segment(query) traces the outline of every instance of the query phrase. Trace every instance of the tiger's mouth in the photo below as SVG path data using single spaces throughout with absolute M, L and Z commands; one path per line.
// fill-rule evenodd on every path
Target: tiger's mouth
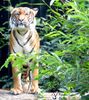
M 21 24 L 17 24 L 16 27 L 19 28 L 27 28 L 27 25 L 22 23 Z
M 12 28 L 21 28 L 19 29 L 29 28 L 29 25 L 28 24 L 24 22 L 25 23 L 20 22 L 18 23 L 12 23 L 11 27 L 12 26 L 15 26 Z

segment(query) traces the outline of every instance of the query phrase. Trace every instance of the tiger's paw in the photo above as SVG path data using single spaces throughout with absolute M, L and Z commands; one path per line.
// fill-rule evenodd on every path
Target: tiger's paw
M 37 87 L 32 87 L 30 91 L 31 91 L 32 94 L 39 93 L 39 88 Z
M 12 88 L 11 91 L 12 94 L 18 95 L 22 93 L 23 91 L 23 89 L 21 88 Z

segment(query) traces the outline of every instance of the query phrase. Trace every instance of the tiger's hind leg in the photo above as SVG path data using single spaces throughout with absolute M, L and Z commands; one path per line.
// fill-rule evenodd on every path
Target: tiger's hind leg
M 38 69 L 34 69 L 34 71 L 32 75 L 33 78 L 32 82 L 31 93 L 38 93 L 39 86 L 38 85 L 38 80 L 34 79 L 38 76 Z
M 13 88 L 11 89 L 11 93 L 16 94 L 21 94 L 23 91 L 21 83 L 21 73 L 18 74 L 18 70 L 19 72 L 18 68 L 14 67 L 12 67 L 13 80 Z

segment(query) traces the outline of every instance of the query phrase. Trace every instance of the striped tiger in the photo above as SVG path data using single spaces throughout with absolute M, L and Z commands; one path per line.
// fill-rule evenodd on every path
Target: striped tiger
M 14 8 L 11 12 L 11 16 L 9 21 L 11 30 L 10 39 L 10 52 L 12 53 L 16 53 L 20 52 L 24 54 L 28 53 L 32 53 L 33 51 L 38 52 L 39 50 L 40 45 L 39 36 L 37 32 L 35 27 L 36 25 L 36 21 L 35 17 L 38 11 L 38 9 L 36 8 L 31 9 L 27 7 L 17 7 L 19 8 Z M 19 69 L 17 67 L 13 66 L 13 62 L 12 64 L 12 68 L 13 82 L 13 88 L 10 90 L 15 94 L 19 94 L 23 92 L 24 92 L 23 85 L 22 87 L 21 80 L 21 74 L 15 75 L 13 75 L 19 71 Z M 32 83 L 31 92 L 34 93 L 38 91 L 38 80 L 33 79 L 36 78 L 34 77 L 38 76 L 38 68 L 36 68 L 32 74 L 33 80 L 32 79 Z

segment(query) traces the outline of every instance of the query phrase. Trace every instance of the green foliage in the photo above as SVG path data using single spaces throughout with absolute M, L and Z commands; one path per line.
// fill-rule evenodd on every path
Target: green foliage
M 53 7 L 54 8 L 53 10 L 50 6 L 49 8 L 47 16 L 47 19 L 43 20 L 42 24 L 43 28 L 41 32 L 42 38 L 41 38 L 44 43 L 42 47 L 42 50 L 47 50 L 45 51 L 49 52 L 49 57 L 47 54 L 43 54 L 48 58 L 42 57 L 46 60 L 42 61 L 43 65 L 45 63 L 46 68 L 44 69 L 46 74 L 48 74 L 45 76 L 49 76 L 53 75 L 60 79 L 60 82 L 58 83 L 54 83 L 59 85 L 59 89 L 58 87 L 56 88 L 54 84 L 53 84 L 56 89 L 60 91 L 64 91 L 65 94 L 68 93 L 75 91 L 80 93 L 83 94 L 88 91 L 89 91 L 89 68 L 89 27 L 89 16 L 88 12 L 89 6 L 88 8 L 89 2 L 88 0 L 73 0 L 70 2 L 66 2 L 62 5 L 59 1 L 60 0 L 54 0 Z M 50 53 L 56 55 L 58 59 L 54 58 L 55 57 L 54 55 L 50 55 Z M 43 77 L 43 80 L 45 84 L 47 83 Z M 51 82 L 53 82 L 53 80 L 50 81 L 50 85 L 51 87 Z M 48 87 L 49 89 L 49 84 Z M 59 13 L 60 11 L 60 15 Z M 47 72 L 46 70 L 47 68 Z M 49 71 L 50 69 L 50 73 Z M 46 86 L 45 88 L 47 88 Z M 61 60 L 58 60 L 59 59 Z
M 35 53 L 27 54 L 23 54 L 19 52 L 20 53 L 13 54 L 15 53 L 10 54 L 10 55 L 3 65 L 2 66 L 1 68 L 6 67 L 7 68 L 9 63 L 11 62 L 13 65 L 13 67 L 17 67 L 20 71 L 21 70 L 23 69 L 23 65 L 29 65 L 30 63 L 30 69 L 32 69 L 33 68 L 34 70 L 34 67 L 37 63 L 38 63 L 37 58 L 38 55 Z M 30 61 L 34 62 L 34 65 L 32 63 L 28 62 Z M 36 60 L 37 62 L 36 64 L 35 62 Z

